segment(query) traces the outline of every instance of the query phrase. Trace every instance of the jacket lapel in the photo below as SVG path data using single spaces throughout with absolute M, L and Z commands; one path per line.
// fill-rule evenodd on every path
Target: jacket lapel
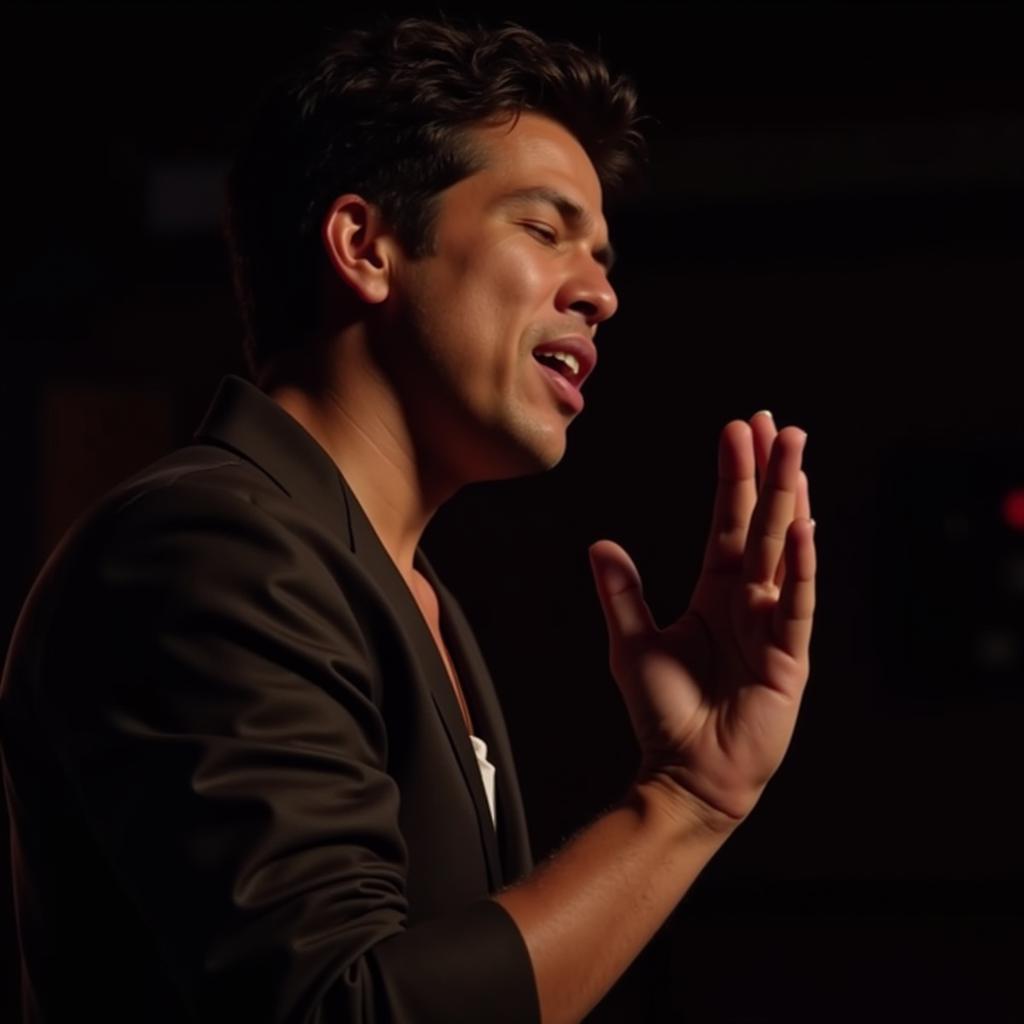
M 513 882 L 529 873 L 533 865 L 526 818 L 511 746 L 494 686 L 484 658 L 471 627 L 455 598 L 439 579 L 426 557 L 421 551 L 417 566 L 437 592 L 442 611 L 441 622 L 446 643 L 463 681 L 472 680 L 472 685 L 464 688 L 476 731 L 488 744 L 488 758 L 495 766 L 497 832 L 505 885 Z
M 385 593 L 415 652 L 417 664 L 421 666 L 430 688 L 432 697 L 473 802 L 477 817 L 481 843 L 485 852 L 490 884 L 493 891 L 504 883 L 495 831 L 475 754 L 445 665 L 428 626 L 412 594 L 350 488 L 343 481 L 354 542 L 354 552 Z M 462 678 L 468 703 L 476 689 L 476 677 Z M 419 549 L 414 560 L 422 572 L 425 559 Z
M 223 379 L 218 392 L 194 439 L 213 442 L 232 450 L 267 473 L 285 492 L 336 530 L 386 597 L 411 646 L 424 675 L 475 808 L 492 891 L 503 885 L 502 860 L 478 765 L 447 670 L 419 606 L 337 465 L 309 433 L 258 388 L 241 378 L 230 375 Z M 495 707 L 489 678 L 481 657 L 467 656 L 469 625 L 455 613 L 454 604 L 421 550 L 417 549 L 415 564 L 439 594 L 446 643 L 450 643 L 475 724 L 479 719 L 496 771 L 497 812 L 500 824 L 504 814 L 522 814 L 508 742 Z

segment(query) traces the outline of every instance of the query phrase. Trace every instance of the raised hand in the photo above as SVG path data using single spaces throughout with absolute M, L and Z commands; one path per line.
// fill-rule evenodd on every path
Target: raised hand
M 622 692 L 642 753 L 641 780 L 661 781 L 715 826 L 729 827 L 747 816 L 788 748 L 809 669 L 808 652 L 814 606 L 815 554 L 806 475 L 800 469 L 806 434 L 793 426 L 777 432 L 770 415 L 761 413 L 747 423 L 738 419 L 726 425 L 720 436 L 717 492 L 703 567 L 688 608 L 676 622 L 659 630 L 643 597 L 641 578 L 631 558 L 619 544 L 603 539 L 590 547 L 591 565 L 608 630 L 611 671 Z

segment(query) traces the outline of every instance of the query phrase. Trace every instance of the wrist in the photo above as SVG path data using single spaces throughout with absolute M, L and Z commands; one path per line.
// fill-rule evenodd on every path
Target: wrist
M 694 831 L 706 833 L 710 837 L 725 840 L 745 818 L 731 815 L 705 801 L 677 781 L 667 772 L 660 770 L 645 770 L 639 775 L 634 785 L 634 789 L 643 801 L 654 811 L 665 816 L 691 836 Z

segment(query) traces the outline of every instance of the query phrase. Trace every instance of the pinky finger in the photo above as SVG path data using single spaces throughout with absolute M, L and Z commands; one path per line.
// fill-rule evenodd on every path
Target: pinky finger
M 807 658 L 815 604 L 816 553 L 814 539 L 814 523 L 809 518 L 794 519 L 787 532 L 784 557 L 785 565 L 785 576 L 779 598 L 774 610 L 773 629 L 776 644 L 793 658 L 801 660 Z

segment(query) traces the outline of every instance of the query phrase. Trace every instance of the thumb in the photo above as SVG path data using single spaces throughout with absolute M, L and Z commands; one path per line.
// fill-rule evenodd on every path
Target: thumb
M 623 548 L 613 541 L 603 540 L 591 545 L 588 551 L 596 588 L 608 629 L 610 642 L 613 650 L 622 642 L 632 640 L 657 629 L 650 611 L 643 597 L 640 575 L 633 561 Z

